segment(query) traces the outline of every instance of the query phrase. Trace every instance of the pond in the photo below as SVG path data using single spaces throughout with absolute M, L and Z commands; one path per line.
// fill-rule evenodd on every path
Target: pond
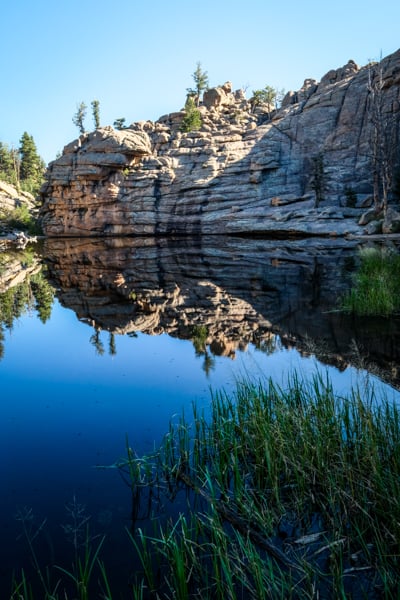
M 131 493 L 117 469 L 107 468 L 126 455 L 126 440 L 138 455 L 151 452 L 160 443 L 170 424 L 183 413 L 190 418 L 193 403 L 207 411 L 213 390 L 233 391 L 239 378 L 272 379 L 283 385 L 294 370 L 306 378 L 318 371 L 328 374 L 339 394 L 370 381 L 388 397 L 398 398 L 400 379 L 400 324 L 398 320 L 351 319 L 336 311 L 341 295 L 349 289 L 358 243 L 334 239 L 278 240 L 236 238 L 176 239 L 53 239 L 21 256 L 13 255 L 0 271 L 0 373 L 1 393 L 0 416 L 0 478 L 2 485 L 0 520 L 0 590 L 10 590 L 13 573 L 30 572 L 32 558 L 23 529 L 28 529 L 41 563 L 71 565 L 72 506 L 87 514 L 91 535 L 106 535 L 102 556 L 117 580 L 127 582 L 131 566 L 127 533 L 132 521 Z M 21 260 L 24 264 L 21 274 L 15 265 Z M 7 283 L 7 272 L 14 274 Z

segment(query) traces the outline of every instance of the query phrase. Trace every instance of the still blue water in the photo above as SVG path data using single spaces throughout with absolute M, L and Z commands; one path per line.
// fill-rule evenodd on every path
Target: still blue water
M 47 520 L 37 540 L 38 551 L 46 563 L 68 561 L 69 543 L 63 527 L 68 521 L 67 506 L 74 498 L 83 505 L 90 519 L 91 532 L 107 535 L 106 556 L 112 568 L 129 570 L 129 550 L 124 528 L 130 526 L 131 510 L 130 492 L 117 470 L 96 468 L 112 464 L 125 455 L 126 435 L 130 445 L 139 455 L 150 452 L 161 442 L 170 422 L 183 412 L 190 418 L 192 402 L 207 410 L 213 390 L 224 389 L 232 393 L 237 378 L 249 376 L 259 379 L 271 377 L 284 385 L 289 374 L 296 371 L 309 378 L 316 372 L 328 373 L 338 393 L 345 393 L 354 385 L 364 385 L 367 378 L 382 386 L 379 379 L 351 366 L 339 369 L 319 362 L 312 353 L 304 354 L 287 344 L 283 345 L 276 334 L 273 351 L 266 353 L 249 344 L 234 353 L 234 357 L 213 356 L 213 366 L 207 373 L 204 368 L 204 356 L 197 356 L 192 341 L 166 335 L 148 335 L 137 331 L 134 336 L 115 334 L 116 352 L 108 352 L 109 331 L 99 332 L 105 352 L 100 355 L 91 342 L 93 327 L 79 320 L 75 312 L 55 300 L 50 318 L 44 325 L 32 309 L 15 321 L 12 329 L 4 331 L 4 351 L 0 366 L 0 480 L 1 484 L 0 517 L 0 589 L 8 589 L 13 573 L 30 564 L 30 556 L 21 533 L 21 522 L 16 518 L 21 510 L 31 509 L 37 524 Z M 399 395 L 392 386 L 383 386 L 385 395 L 396 399 Z

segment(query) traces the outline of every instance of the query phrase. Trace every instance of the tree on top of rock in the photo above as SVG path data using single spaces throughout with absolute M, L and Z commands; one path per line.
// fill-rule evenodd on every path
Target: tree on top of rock
M 192 75 L 195 84 L 195 88 L 187 88 L 187 92 L 191 95 L 195 97 L 195 102 L 198 107 L 200 102 L 200 97 L 203 92 L 208 89 L 209 83 L 207 71 L 203 71 L 201 67 L 201 63 L 197 61 L 196 69 Z
M 189 96 L 186 102 L 185 107 L 185 115 L 182 120 L 181 127 L 181 131 L 186 132 L 195 131 L 201 128 L 202 124 L 202 121 L 199 109 L 197 108 L 193 97 Z
M 97 100 L 93 100 L 91 103 L 92 110 L 93 122 L 96 130 L 100 127 L 100 102 Z
M 73 123 L 77 126 L 81 134 L 85 134 L 85 130 L 84 121 L 86 116 L 87 108 L 86 104 L 82 101 L 81 103 L 77 105 L 77 110 L 72 119 Z
M 265 104 L 267 108 L 267 113 L 269 116 L 274 108 L 276 108 L 278 100 L 278 94 L 281 95 L 281 92 L 280 92 L 271 86 L 267 85 L 262 89 L 254 90 L 250 102 L 252 112 L 254 113 L 257 108 Z

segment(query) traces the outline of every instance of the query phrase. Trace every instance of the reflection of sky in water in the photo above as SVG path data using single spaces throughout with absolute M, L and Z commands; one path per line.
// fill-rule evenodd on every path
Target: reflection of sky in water
M 207 377 L 202 367 L 204 358 L 196 356 L 192 342 L 175 339 L 166 335 L 150 336 L 140 334 L 136 337 L 116 336 L 116 356 L 108 354 L 108 332 L 101 332 L 105 353 L 99 357 L 89 340 L 94 330 L 79 322 L 72 311 L 63 309 L 56 301 L 50 321 L 43 325 L 35 316 L 25 316 L 16 322 L 13 331 L 5 333 L 5 352 L 0 364 L 0 476 L 3 490 L 0 517 L 0 562 L 17 560 L 10 548 L 16 539 L 14 515 L 17 507 L 27 505 L 56 523 L 62 523 L 65 505 L 75 494 L 103 526 L 108 526 L 116 516 L 126 524 L 129 517 L 129 493 L 115 471 L 92 469 L 96 465 L 109 465 L 124 454 L 126 434 L 138 454 L 151 451 L 167 430 L 170 419 L 185 409 L 186 418 L 190 418 L 192 401 L 196 401 L 201 408 L 210 404 L 210 388 L 233 390 L 235 378 L 250 374 L 257 379 L 271 377 L 284 386 L 290 372 L 295 370 L 305 375 L 313 375 L 317 367 L 323 375 L 328 369 L 313 358 L 302 358 L 296 350 L 279 349 L 268 355 L 250 346 L 247 352 L 237 352 L 235 360 L 216 356 L 213 369 Z M 363 384 L 363 380 L 354 368 L 341 372 L 329 367 L 329 374 L 338 393 L 345 393 L 351 385 Z M 389 396 L 395 393 L 387 388 Z

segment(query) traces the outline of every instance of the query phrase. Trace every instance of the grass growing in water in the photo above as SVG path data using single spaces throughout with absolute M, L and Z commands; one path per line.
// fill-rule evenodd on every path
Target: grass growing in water
M 246 381 L 239 383 L 234 398 L 221 393 L 213 396 L 210 416 L 201 415 L 195 406 L 192 420 L 188 421 L 182 416 L 170 429 L 161 446 L 153 455 L 139 457 L 128 447 L 127 458 L 116 465 L 126 476 L 132 490 L 133 515 L 150 515 L 150 526 L 134 524 L 128 534 L 132 541 L 132 560 L 136 567 L 128 598 L 136 599 L 227 599 L 396 598 L 400 581 L 400 414 L 398 407 L 386 400 L 377 400 L 371 390 L 367 395 L 355 389 L 345 398 L 336 396 L 329 381 L 318 375 L 308 384 L 295 375 L 283 389 L 270 381 L 263 386 Z M 99 545 L 85 557 L 90 576 L 96 563 L 101 573 L 104 594 L 107 566 L 100 562 Z M 174 518 L 159 518 L 168 502 L 179 504 Z M 53 599 L 64 585 L 60 581 Z M 108 587 L 106 598 L 114 597 Z M 58 577 L 66 572 L 58 568 Z
M 188 509 L 172 522 L 160 528 L 158 534 L 130 533 L 144 568 L 137 581 L 143 598 L 213 598 L 217 599 L 346 597 L 391 598 L 397 593 L 400 551 L 400 415 L 397 407 L 385 401 L 378 403 L 372 394 L 365 400 L 357 390 L 347 398 L 337 398 L 329 382 L 318 376 L 308 385 L 295 376 L 285 390 L 271 382 L 263 387 L 246 382 L 239 384 L 235 399 L 218 393 L 213 399 L 211 419 L 207 419 L 195 410 L 193 428 L 183 419 L 170 432 L 155 459 L 159 487 L 164 485 L 173 499 L 181 489 L 188 492 Z M 145 489 L 143 474 L 131 481 L 133 490 Z M 127 463 L 132 473 L 132 462 L 140 463 L 131 455 Z M 155 485 L 152 471 L 150 484 Z
M 355 277 L 353 288 L 343 300 L 342 307 L 345 312 L 353 313 L 359 315 L 376 315 L 387 316 L 400 312 L 400 255 L 388 249 L 366 248 L 360 251 L 360 267 Z

